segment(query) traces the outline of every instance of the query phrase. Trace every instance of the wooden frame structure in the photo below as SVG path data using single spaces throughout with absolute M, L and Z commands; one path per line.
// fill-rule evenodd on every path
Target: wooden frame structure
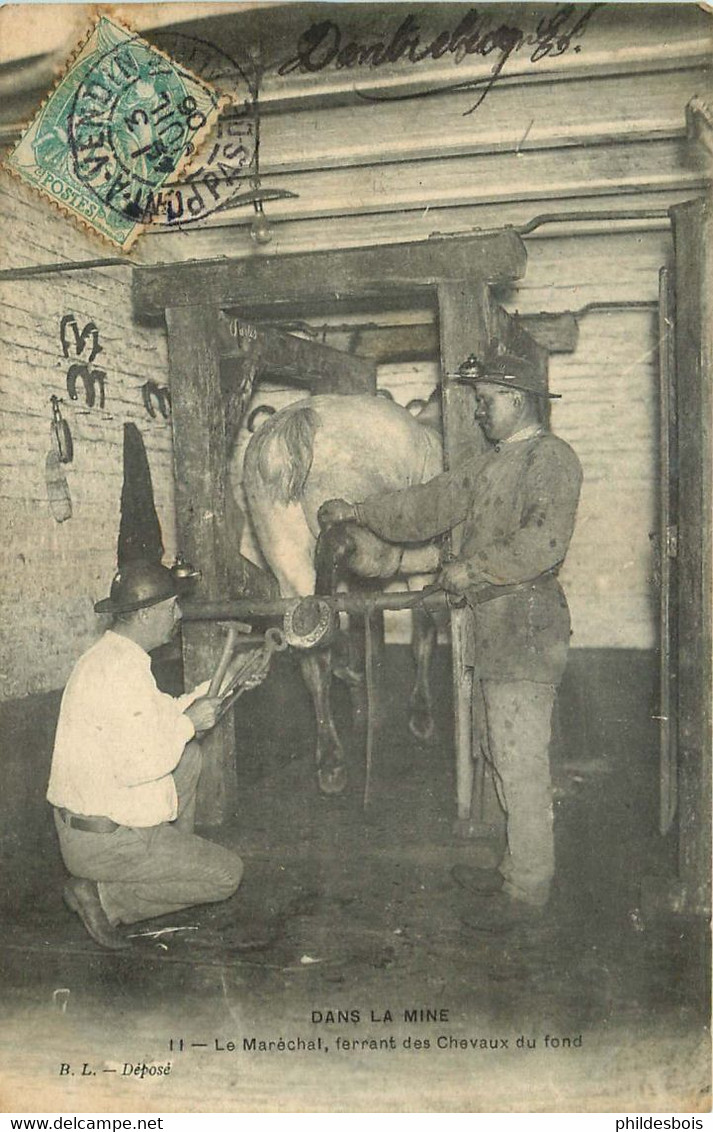
M 375 388 L 376 365 L 370 359 L 341 355 L 339 382 L 329 385 L 329 358 L 293 335 L 264 332 L 250 321 L 269 312 L 271 319 L 309 316 L 317 311 L 431 306 L 436 308 L 442 380 L 445 455 L 448 466 L 456 465 L 466 445 L 473 452 L 473 390 L 448 379 L 467 354 L 484 354 L 494 338 L 529 358 L 546 374 L 547 350 L 526 327 L 536 331 L 535 322 L 513 318 L 492 300 L 491 285 L 512 283 L 524 274 L 527 258 L 523 242 L 513 229 L 478 235 L 434 238 L 416 243 L 290 255 L 138 267 L 134 271 L 134 306 L 137 317 L 166 318 L 173 414 L 178 536 L 181 549 L 203 571 L 196 600 L 209 601 L 232 595 L 264 596 L 257 569 L 228 547 L 226 433 L 230 428 L 230 398 L 221 379 L 221 361 L 228 356 L 242 368 L 241 383 L 249 385 L 260 365 L 294 375 L 300 371 L 306 384 L 321 391 L 357 392 Z M 454 609 L 452 618 L 458 817 L 470 817 L 473 776 L 471 753 L 471 674 L 462 661 L 468 614 Z M 200 819 L 209 824 L 220 824 L 233 809 L 237 786 L 232 728 L 226 723 L 214 730 L 199 802 Z M 185 628 L 184 659 L 187 681 L 202 677 L 220 651 L 216 625 L 193 624 Z M 542 315 L 540 335 L 551 349 L 560 333 L 571 350 L 572 327 Z

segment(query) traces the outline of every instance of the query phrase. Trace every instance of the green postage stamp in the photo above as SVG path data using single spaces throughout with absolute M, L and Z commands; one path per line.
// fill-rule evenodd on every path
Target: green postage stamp
M 101 17 L 7 160 L 8 167 L 17 176 L 123 250 L 128 250 L 141 231 L 163 210 L 163 191 L 188 171 L 203 138 L 207 137 L 226 101 L 216 90 L 135 34 L 106 17 Z

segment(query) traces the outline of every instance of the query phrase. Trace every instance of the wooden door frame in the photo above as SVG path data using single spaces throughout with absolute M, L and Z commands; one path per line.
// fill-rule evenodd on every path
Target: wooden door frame
M 711 707 L 713 683 L 713 254 L 713 207 L 709 198 L 698 198 L 670 208 L 674 240 L 674 263 L 664 276 L 672 286 L 661 288 L 665 297 L 660 317 L 667 324 L 662 356 L 676 395 L 664 381 L 663 392 L 673 412 L 662 413 L 662 427 L 670 423 L 675 436 L 675 473 L 670 480 L 662 474 L 662 490 L 670 496 L 670 510 L 664 506 L 660 553 L 674 560 L 675 569 L 670 579 L 670 608 L 662 618 L 662 650 L 670 649 L 671 682 L 663 681 L 662 711 L 662 778 L 667 806 L 662 815 L 661 833 L 676 838 L 676 874 L 672 877 L 646 877 L 642 886 L 642 905 L 647 915 L 674 914 L 709 917 L 711 910 L 711 777 L 713 757 Z M 666 641 L 670 621 L 676 630 Z
M 262 328 L 236 316 L 228 317 L 216 306 L 196 305 L 165 309 L 171 381 L 174 468 L 177 534 L 181 551 L 201 572 L 197 595 L 205 600 L 218 599 L 232 593 L 262 598 L 269 595 L 269 577 L 231 545 L 233 531 L 241 531 L 244 518 L 228 489 L 228 458 L 255 381 L 265 371 L 299 380 L 313 392 L 376 393 L 376 363 L 268 328 Z M 233 716 L 229 713 L 202 741 L 204 757 L 196 814 L 202 824 L 222 824 L 235 808 L 238 790 Z M 215 622 L 186 625 L 182 633 L 184 678 L 188 687 L 197 685 L 210 673 L 222 651 L 221 628 Z M 223 384 L 222 363 L 230 358 L 236 364 L 238 393 Z
M 713 207 L 709 198 L 700 198 L 673 207 L 675 302 L 675 348 L 677 395 L 678 464 L 677 501 L 677 631 L 678 819 L 678 880 L 668 900 L 677 910 L 695 914 L 711 915 L 711 799 L 712 733 L 711 708 L 713 629 L 713 553 L 711 544 L 713 505 Z
M 226 420 L 220 381 L 221 344 L 226 345 L 221 313 L 236 308 L 249 317 L 253 305 L 267 306 L 277 317 L 316 306 L 370 300 L 388 306 L 395 302 L 434 303 L 438 309 L 442 374 L 452 373 L 468 353 L 482 353 L 509 317 L 491 301 L 490 285 L 511 284 L 524 275 L 527 259 L 524 243 L 513 229 L 471 236 L 436 238 L 413 243 L 288 255 L 135 267 L 133 279 L 134 310 L 137 319 L 166 318 L 176 451 L 177 528 L 182 551 L 204 571 L 195 597 L 203 602 L 220 597 L 227 583 L 225 454 L 216 438 L 225 437 Z M 199 819 L 207 824 L 220 824 L 233 812 L 238 790 L 232 727 L 224 725 L 208 737 L 208 773 L 203 775 L 199 797 Z M 455 613 L 453 652 L 459 816 L 469 816 L 471 795 L 470 690 L 463 655 L 463 619 Z M 220 651 L 217 626 L 186 626 L 186 682 L 206 677 Z M 464 404 L 473 392 L 446 380 L 443 387 L 446 460 L 457 459 Z

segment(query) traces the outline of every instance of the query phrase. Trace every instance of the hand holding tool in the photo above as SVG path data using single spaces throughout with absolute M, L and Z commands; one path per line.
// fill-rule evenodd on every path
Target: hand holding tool
M 288 645 L 284 635 L 280 629 L 273 627 L 266 630 L 262 648 L 253 650 L 246 656 L 239 656 L 232 664 L 226 678 L 226 671 L 222 675 L 223 685 L 218 693 L 224 698 L 219 713 L 219 718 L 228 711 L 242 694 L 252 686 L 252 679 L 267 673 L 273 653 L 284 651 Z

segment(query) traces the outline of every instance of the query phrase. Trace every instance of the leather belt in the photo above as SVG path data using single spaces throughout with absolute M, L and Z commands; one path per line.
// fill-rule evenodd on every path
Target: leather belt
M 59 808 L 58 812 L 65 823 L 71 827 L 79 830 L 97 833 L 109 833 L 113 832 L 119 828 L 119 824 L 108 818 L 100 816 L 94 817 L 88 817 L 77 815 L 65 809 Z

